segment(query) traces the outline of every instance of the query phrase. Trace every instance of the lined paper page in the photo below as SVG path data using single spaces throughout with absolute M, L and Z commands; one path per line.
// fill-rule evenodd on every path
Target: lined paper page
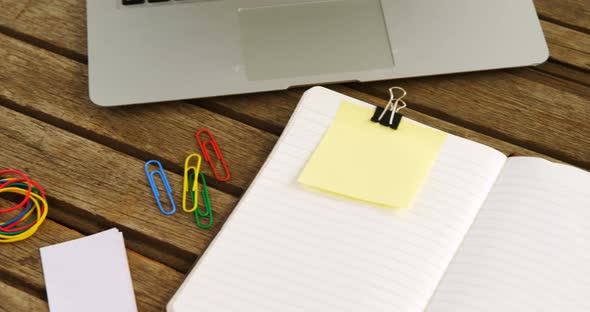
M 305 94 L 278 143 L 263 168 L 210 247 L 200 260 L 167 308 L 171 311 L 422 311 L 500 171 L 505 159 L 504 155 L 487 147 L 449 135 L 429 177 L 413 206 L 395 210 L 376 206 L 303 187 L 297 181 L 297 177 L 322 137 L 343 100 L 362 105 L 369 105 L 323 88 L 313 88 Z
M 534 158 L 517 157 L 508 159 L 507 164 L 454 259 L 435 294 L 427 312 L 454 311 L 590 311 L 590 247 L 590 174 L 579 169 Z

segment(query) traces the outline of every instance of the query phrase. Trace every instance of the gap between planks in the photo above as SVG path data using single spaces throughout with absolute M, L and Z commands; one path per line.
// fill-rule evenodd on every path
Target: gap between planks
M 39 299 L 47 302 L 47 298 L 45 289 L 37 286 L 22 278 L 10 272 L 0 268 L 0 284 L 4 284 L 12 287 L 22 291 Z
M 86 220 L 91 219 L 93 224 L 89 226 L 77 227 L 83 232 L 91 233 L 95 231 L 96 228 L 103 229 L 110 227 L 114 225 L 126 229 L 123 225 L 113 223 L 105 219 L 101 219 L 96 216 L 90 215 L 84 212 L 80 212 L 80 214 L 77 218 L 71 217 L 71 213 L 69 214 L 65 213 L 65 211 L 76 211 L 76 209 L 68 209 L 67 203 L 61 203 L 64 209 L 56 211 L 63 212 L 63 217 L 53 218 L 65 224 L 78 224 L 78 220 Z M 169 260 L 161 259 L 161 256 L 151 254 L 151 253 L 141 249 L 142 243 L 144 239 L 145 235 L 141 235 L 137 234 L 138 238 L 134 238 L 133 241 L 138 241 L 138 245 L 133 248 L 165 263 L 171 264 Z M 364 100 L 371 102 L 381 102 L 381 99 L 375 97 L 367 99 L 368 95 L 363 93 Z M 173 264 L 172 266 L 182 269 L 186 268 L 189 264 L 186 262 L 183 264 Z M 351 93 L 347 90 L 337 86 L 339 92 Z M 493 140 L 480 137 L 479 140 L 488 142 Z M 430 123 L 441 123 L 440 121 L 436 122 L 436 120 L 431 120 Z M 183 257 L 190 258 L 190 255 L 185 254 Z M 288 93 L 296 93 L 299 91 L 291 91 Z M 301 94 L 294 94 L 293 98 L 298 96 Z M 515 147 L 509 147 L 511 152 Z M 525 154 L 531 154 L 527 150 Z M 156 249 L 160 245 L 156 244 L 152 245 L 156 245 Z M 425 116 L 422 118 L 432 118 Z M 106 146 L 107 148 L 111 147 Z
M 570 23 L 567 22 L 562 20 L 556 19 L 546 15 L 542 14 L 538 14 L 540 20 L 551 23 L 583 33 L 587 35 L 590 35 L 590 29 Z M 564 1 L 562 0 L 557 0 L 560 1 Z
M 87 130 L 51 116 L 18 105 L 6 100 L 4 104 L 12 109 L 41 120 L 84 137 L 121 151 L 131 156 L 145 161 L 155 155 L 140 150 L 122 142 L 116 141 L 110 138 Z M 492 137 L 516 144 L 563 161 L 568 162 L 581 167 L 587 167 L 585 160 L 577 160 L 566 155 L 535 145 L 529 141 L 522 141 L 503 134 L 486 127 L 471 123 L 463 119 L 452 116 L 417 103 L 416 110 L 435 117 L 439 119 L 458 124 L 466 128 L 478 131 Z M 230 118 L 240 121 L 258 128 L 260 126 L 255 117 L 237 114 L 231 114 Z M 223 191 L 234 196 L 239 197 L 245 188 L 234 187 L 223 184 L 218 185 L 213 182 L 212 186 L 218 186 Z M 214 104 L 203 104 L 207 100 L 199 100 L 200 105 L 212 111 L 218 111 L 219 107 Z M 180 166 L 169 161 L 165 161 L 166 165 L 174 168 L 174 172 L 181 174 L 183 170 Z M 363 86 L 353 86 L 351 87 L 369 94 L 374 93 L 374 90 L 367 91 Z M 282 127 L 276 127 L 273 131 L 275 135 L 279 135 Z M 228 112 L 225 108 L 221 107 L 222 113 L 227 114 Z M 262 128 L 267 129 L 268 125 Z
M 65 57 L 83 64 L 88 65 L 88 57 L 73 50 L 61 47 L 44 40 L 37 38 L 25 33 L 17 31 L 7 27 L 0 25 L 0 33 L 18 40 L 25 42 L 29 44 L 37 47 L 54 53 Z
M 146 162 L 152 159 L 159 159 L 160 157 L 147 151 L 141 150 L 131 145 L 124 142 L 115 140 L 109 137 L 93 132 L 71 123 L 40 111 L 37 111 L 24 106 L 19 105 L 1 96 L 0 97 L 0 105 L 44 122 L 61 129 L 90 140 L 138 159 Z M 231 182 L 223 183 L 219 182 L 210 175 L 205 174 L 208 185 L 221 191 L 233 196 L 238 197 L 245 191 L 244 188 L 231 184 Z M 170 171 L 182 175 L 184 174 L 184 168 L 180 165 L 166 159 L 160 159 L 163 166 Z
M 450 115 L 442 111 L 437 110 L 417 102 L 411 102 L 411 109 L 421 113 L 446 122 L 468 129 L 513 145 L 519 146 L 542 155 L 582 168 L 586 170 L 590 170 L 590 162 L 587 160 L 581 160 L 570 157 L 564 153 L 560 153 L 559 151 L 547 149 L 530 141 L 519 140 L 513 137 L 504 134 L 497 130 L 477 124 L 461 118 Z M 349 85 L 349 87 L 357 91 L 365 93 L 375 97 L 381 96 L 373 90 L 357 85 Z
M 550 58 L 549 61 L 540 66 L 531 67 L 531 69 L 540 72 L 565 80 L 571 83 L 578 84 L 588 87 L 590 87 L 590 71 L 588 72 L 583 71 L 579 68 Z
M 47 114 L 24 107 L 5 99 L 0 98 L 0 104 L 6 107 L 73 133 L 124 153 L 130 156 L 146 161 L 156 156 L 148 152 L 140 150 L 130 145 L 85 129 Z M 454 123 L 460 126 L 509 143 L 521 146 L 529 150 L 569 163 L 582 167 L 589 167 L 586 163 L 556 152 L 518 140 L 488 128 L 484 127 L 430 108 L 415 102 L 414 110 L 446 122 Z M 284 129 L 284 125 L 278 125 L 269 123 L 264 120 L 229 110 L 206 99 L 190 100 L 188 102 L 258 129 L 269 132 L 278 137 Z M 240 196 L 245 189 L 234 185 L 216 183 L 214 179 L 208 176 L 211 186 L 236 197 Z M 162 160 L 163 164 L 177 174 L 183 174 L 183 167 L 168 160 Z M 349 88 L 378 97 L 374 92 L 357 85 L 346 85 L 343 89 Z M 340 85 L 334 85 L 337 89 Z
M 145 243 L 142 239 L 135 238 L 134 231 L 124 226 L 105 220 L 103 222 L 95 220 L 97 216 L 93 216 L 94 225 L 89 227 L 84 225 L 81 231 L 83 233 L 88 232 L 88 234 L 96 232 L 98 230 L 103 230 L 114 226 L 119 228 L 129 234 L 127 234 L 126 240 L 130 249 L 145 255 L 144 249 L 133 244 L 137 241 L 137 244 L 141 245 Z M 67 203 L 63 203 L 56 199 L 50 198 L 54 203 L 54 207 L 60 207 L 53 210 L 50 219 L 55 221 L 60 224 L 66 225 L 70 228 L 70 224 L 78 224 L 77 221 L 73 221 L 72 217 L 68 215 L 68 211 L 75 211 L 77 210 L 67 206 Z M 194 255 L 185 255 L 187 261 L 185 265 L 182 265 L 180 269 L 176 268 L 181 272 L 187 272 L 191 263 L 195 260 L 190 257 L 194 257 Z M 82 211 L 80 216 L 87 224 L 89 219 L 86 212 Z M 169 248 L 164 245 L 166 252 L 169 252 Z M 155 257 L 160 263 L 160 256 Z M 140 233 L 139 236 L 144 237 L 146 236 Z M 342 87 L 338 87 L 342 93 Z M 424 116 L 424 118 L 432 118 L 428 116 Z M 154 258 L 148 254 L 148 258 Z M 506 145 L 505 143 L 500 142 L 498 143 Z M 75 230 L 80 229 L 77 226 Z M 152 245 L 151 242 L 146 245 Z M 373 99 L 377 102 L 377 98 Z M 98 228 L 95 230 L 93 226 Z M 58 215 L 56 218 L 56 211 Z M 221 220 L 222 223 L 225 220 Z M 165 261 L 164 264 L 168 264 Z M 157 245 L 162 245 L 158 243 Z
M 100 143 L 107 146 L 111 145 L 115 146 L 115 149 L 121 150 L 115 145 L 118 144 L 122 144 L 124 149 L 127 145 L 126 144 L 115 141 L 103 143 L 99 141 L 99 143 Z M 69 126 L 72 124 L 67 124 L 64 126 L 63 124 L 60 128 L 70 131 L 71 131 L 71 127 Z M 80 132 L 80 134 L 79 135 L 83 137 L 87 135 L 99 135 L 92 132 L 84 133 Z M 279 131 L 282 131 L 282 127 L 277 127 L 272 131 L 276 132 L 277 135 L 280 134 Z M 246 115 L 242 115 L 242 116 L 235 115 L 232 119 L 247 117 Z M 128 155 L 132 156 L 137 158 L 134 151 L 128 153 Z M 177 173 L 179 173 L 183 170 L 178 168 L 181 168 L 178 165 L 175 171 Z M 105 140 L 110 140 L 108 137 L 100 136 Z M 253 118 L 246 122 L 252 123 L 255 118 Z M 215 105 L 210 105 L 206 104 L 208 105 L 203 105 L 210 108 L 214 106 Z M 43 118 L 47 117 L 50 118 L 55 118 L 49 115 L 47 115 Z M 85 129 L 81 128 L 78 129 L 85 132 Z M 95 141 L 97 140 L 93 138 L 92 138 L 91 139 Z M 58 119 L 54 119 L 58 121 L 60 120 Z M 468 127 L 466 128 L 470 128 L 468 123 Z M 140 160 L 142 156 L 139 156 Z M 53 123 L 49 122 L 47 122 L 51 124 Z M 265 126 L 263 127 L 267 127 L 269 126 Z M 39 117 L 35 117 L 38 118 L 39 120 Z M 426 114 L 428 114 L 427 111 Z M 438 118 L 441 119 L 443 118 Z
M 52 206 L 49 213 L 49 219 L 68 226 L 87 234 L 95 233 L 112 227 L 116 227 L 125 232 L 128 248 L 182 272 L 187 272 L 196 259 L 209 245 L 236 204 L 237 199 L 212 188 L 211 189 L 219 200 L 219 206 L 215 208 L 217 221 L 215 226 L 205 232 L 197 229 L 193 222 L 187 220 L 183 222 L 162 218 L 161 220 L 152 222 L 149 216 L 141 217 L 140 221 L 150 220 L 149 226 L 166 226 L 172 232 L 163 232 L 173 236 L 152 236 L 158 231 L 142 231 L 143 227 L 139 226 L 134 220 L 122 220 L 125 222 L 117 222 L 118 218 L 129 215 L 124 213 L 113 214 L 108 220 L 106 210 L 85 205 L 85 199 L 69 202 L 63 201 L 64 195 L 48 193 L 48 198 Z M 33 123 L 27 123 L 21 131 L 30 130 L 25 127 L 41 127 L 46 131 L 52 131 L 53 135 L 61 133 L 70 136 L 68 142 L 76 140 L 80 143 L 88 140 L 76 135 L 48 124 L 23 114 L 23 120 L 29 120 Z M 141 207 L 150 207 L 149 215 L 162 217 L 151 198 L 142 195 L 138 198 L 136 190 L 135 196 L 126 197 L 137 202 L 141 196 L 141 202 L 130 213 L 144 212 Z M 102 151 L 120 160 L 128 161 L 129 165 L 139 160 L 107 147 L 103 147 Z M 177 235 L 189 235 L 193 233 L 195 237 L 182 242 L 168 243 L 168 240 L 177 238 Z M 180 176 L 168 171 L 168 176 L 172 183 L 181 181 Z M 136 172 L 134 180 L 142 180 L 143 173 Z M 125 198 L 120 198 L 114 202 L 120 205 L 125 202 Z M 61 166 L 61 163 L 54 163 L 48 159 L 48 164 Z M 45 169 L 39 168 L 34 170 L 37 175 Z M 104 188 L 98 193 L 107 194 L 108 188 Z M 103 201 L 102 208 L 113 203 Z M 60 173 L 53 178 L 65 178 Z M 67 190 L 73 190 L 71 186 L 62 186 Z M 75 202 L 86 207 L 76 207 Z M 15 111 L 15 117 L 20 118 L 19 113 Z M 192 226 L 189 231 L 185 226 Z M 27 161 L 20 160 L 21 165 Z M 4 152 L 10 154 L 10 149 Z M 162 237 L 159 240 L 153 237 Z M 10 111 L 8 107 L 3 110 Z M 130 172 L 129 177 L 134 176 Z M 92 142 L 99 147 L 98 143 Z M 48 128 L 43 128 L 45 124 Z M 222 193 L 225 198 L 221 198 Z
M 0 306 L 0 312 L 8 312 L 14 311 L 17 306 L 21 311 L 34 312 L 45 312 L 48 310 L 48 306 L 47 302 L 30 293 L 28 289 L 24 289 L 17 287 L 15 287 L 7 283 L 0 283 L 0 302 L 2 302 L 2 306 Z M 0 272 L 0 278 L 3 278 L 2 274 Z
M 263 131 L 269 132 L 276 136 L 280 135 L 284 126 L 273 124 L 261 119 L 224 108 L 217 105 L 205 99 L 206 100 L 189 100 L 188 102 L 199 106 L 210 111 L 230 118 Z M 588 81 L 581 79 L 586 77 L 587 71 L 581 68 L 568 64 L 564 64 L 553 59 L 549 60 L 552 70 L 550 71 L 539 68 L 532 69 L 575 83 L 588 87 Z M 40 48 L 48 50 L 57 54 L 83 63 L 87 63 L 86 56 L 80 54 L 70 50 L 57 47 L 51 44 L 24 34 L 4 28 L 0 27 L 0 31 L 4 30 L 8 32 L 8 35 L 14 38 L 31 44 Z M 124 143 L 113 140 L 107 137 L 103 137 L 97 134 L 89 133 L 84 133 L 84 129 L 76 129 L 76 133 L 93 139 L 103 144 L 111 146 L 137 158 L 146 160 L 154 155 L 138 150 Z M 522 140 L 514 139 L 506 135 L 497 136 L 496 132 L 486 131 L 487 135 L 518 144 L 531 149 L 546 153 L 547 149 L 539 148 Z M 239 196 L 244 191 L 244 187 L 238 187 L 233 185 L 217 184 L 212 184 L 223 191 L 235 196 Z M 442 118 L 447 121 L 459 121 L 461 120 L 445 114 L 427 109 L 423 109 L 420 111 L 426 114 L 434 113 L 432 117 Z M 488 128 L 467 122 L 462 122 L 461 125 L 472 130 L 481 131 Z M 572 158 L 564 157 L 557 153 L 547 154 L 549 155 L 577 165 L 581 164 L 580 162 L 572 161 Z M 183 169 L 169 161 L 164 160 L 166 166 L 172 165 L 173 171 L 178 173 Z M 51 116 L 45 116 L 46 121 L 51 122 Z M 30 38 L 34 42 L 27 42 Z M 59 126 L 58 122 L 54 124 Z
M 42 41 L 30 36 L 11 31 L 0 26 L 0 31 L 12 37 L 74 60 L 81 63 L 87 64 L 87 60 L 86 56 L 67 49 L 61 48 Z M 83 137 L 88 135 L 90 139 L 107 146 L 112 147 L 129 155 L 141 159 L 146 159 L 150 155 L 125 144 L 125 143 L 114 141 L 95 133 L 89 132 L 82 128 L 79 128 L 80 134 L 76 133 Z M 220 114 L 222 114 L 236 120 L 274 134 L 279 136 L 282 131 L 283 127 L 267 123 L 266 122 L 244 114 L 240 115 L 230 111 L 226 111 Z M 215 104 L 210 102 L 198 100 L 195 104 L 210 110 L 215 111 L 217 108 L 220 112 L 224 110 L 223 107 L 215 106 Z M 181 173 L 183 169 L 170 163 L 165 165 L 170 168 L 175 168 L 172 172 Z M 32 116 L 37 119 L 48 118 L 53 119 L 57 123 L 60 119 L 47 115 L 39 117 Z M 555 64 L 566 67 L 573 70 L 582 70 L 580 68 L 567 66 L 551 60 Z M 70 125 L 66 123 L 62 123 L 63 127 L 55 125 L 61 128 L 70 131 Z M 229 193 L 242 190 L 238 188 L 231 191 L 226 191 Z M 444 118 L 434 117 L 446 121 L 455 122 Z M 513 143 L 500 137 L 499 139 Z M 44 290 L 40 295 L 44 298 Z M 4 281 L 4 275 L 0 276 Z M 470 129 L 478 131 L 477 129 Z M 572 80 L 574 82 L 580 82 Z
M 41 263 L 39 248 L 86 236 L 53 220 L 47 220 L 35 235 L 24 241 L 6 246 L 0 260 L 0 277 L 2 281 L 1 285 L 6 285 L 37 298 L 44 302 L 47 300 Z M 139 311 L 161 311 L 181 283 L 185 272 L 180 272 L 170 267 L 141 255 L 127 248 L 127 255 Z M 14 304 L 26 304 L 26 302 L 14 301 Z M 20 268 L 9 264 L 20 263 Z M 5 199 L 0 198 L 0 203 L 7 203 Z M 158 291 L 154 292 L 157 286 Z
M 73 230 L 86 236 L 98 233 L 112 228 L 116 228 L 125 233 L 125 240 L 126 248 L 152 260 L 184 274 L 188 273 L 195 262 L 199 259 L 201 255 L 192 253 L 182 249 L 163 240 L 158 240 L 136 230 L 116 222 L 110 220 L 100 215 L 95 215 L 79 209 L 52 196 L 47 193 L 47 200 L 50 204 L 51 208 L 46 219 L 50 221 Z M 215 220 L 221 224 L 225 222 L 226 217 Z M 217 234 L 217 230 L 211 233 L 213 237 Z M 206 244 L 205 250 L 213 239 Z M 0 273 L 0 281 L 3 281 L 2 277 Z
M 189 102 L 211 111 L 238 121 L 264 131 L 269 132 L 277 136 L 281 134 L 284 125 L 276 125 L 261 119 L 243 114 L 220 107 L 206 100 L 190 100 Z M 74 53 L 78 55 L 73 59 L 83 63 L 87 61 L 85 56 L 70 50 L 60 48 L 33 37 L 4 28 L 0 28 L 8 31 L 21 37 L 26 40 L 31 39 L 35 41 L 32 45 L 54 52 L 70 59 L 69 55 L 60 54 L 65 52 L 70 55 Z M 106 144 L 112 144 L 112 146 L 141 159 L 146 159 L 152 155 L 143 154 L 138 150 L 121 142 L 114 141 L 108 138 L 96 136 L 94 139 L 99 139 Z M 561 74 L 555 74 L 555 71 L 548 71 L 538 70 L 547 74 L 554 75 L 559 78 L 587 86 L 586 81 L 577 81 L 578 77 L 584 77 L 584 69 L 570 65 L 569 75 Z M 234 187 L 222 185 L 213 185 L 234 196 L 238 196 L 244 191 L 244 187 Z M 516 142 L 526 147 L 545 152 L 545 149 L 539 149 L 535 146 L 529 146 L 524 140 L 514 140 L 510 142 Z M 551 60 L 554 69 L 564 65 Z M 461 123 L 464 127 L 471 128 L 471 123 Z M 510 138 L 510 136 L 504 135 L 496 138 L 503 139 Z M 180 172 L 178 166 L 173 166 L 175 172 Z M 486 129 L 480 126 L 472 129 L 475 130 Z M 495 132 L 487 132 L 488 135 L 495 136 Z M 562 158 L 570 163 L 571 158 Z M 428 114 L 430 110 L 422 110 L 422 112 Z M 438 118 L 446 116 L 437 113 Z M 566 70 L 562 68 L 558 72 L 565 72 Z M 450 121 L 454 119 L 445 118 L 445 120 Z M 551 154 L 556 157 L 559 154 Z M 581 72 L 577 75 L 575 71 Z M 39 46 L 40 43 L 46 46 Z M 89 132 L 88 135 L 93 135 Z M 168 161 L 167 165 L 171 164 Z

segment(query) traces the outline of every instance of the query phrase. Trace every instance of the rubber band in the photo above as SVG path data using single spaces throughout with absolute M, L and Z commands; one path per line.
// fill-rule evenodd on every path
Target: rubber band
M 7 224 L 0 225 L 0 229 L 4 229 L 5 231 L 14 232 L 27 229 L 23 227 L 15 229 L 10 229 L 15 226 L 24 220 L 29 217 L 32 212 L 32 202 L 29 202 L 29 207 L 19 215 L 11 220 L 7 222 Z M 15 187 L 19 187 L 23 189 L 28 185 L 23 183 L 13 183 L 9 186 Z M 33 192 L 38 195 L 42 195 L 42 194 L 35 185 L 33 188 Z M 29 227 L 33 225 L 29 223 L 36 222 L 34 221 L 28 223 L 27 226 Z M 18 180 L 12 180 L 13 182 Z
M 0 194 L 6 193 L 22 195 L 23 199 L 17 204 L 11 207 L 0 209 L 0 216 L 11 213 L 11 218 L 7 221 L 0 221 L 0 243 L 10 243 L 20 241 L 31 237 L 38 229 L 46 218 L 48 211 L 48 206 L 45 194 L 40 185 L 18 170 L 2 170 L 0 173 Z M 17 177 L 4 177 L 7 175 L 19 176 Z
M 0 230 L 6 232 L 14 232 L 26 229 L 27 228 L 21 227 L 22 228 L 12 229 L 12 228 L 19 224 L 26 219 L 33 213 L 32 206 L 33 202 L 29 200 L 29 206 L 20 214 L 16 217 L 2 225 L 0 225 Z M 9 184 L 10 187 L 6 187 L 0 190 L 0 192 L 13 192 L 15 188 L 14 187 L 25 190 L 25 186 L 20 183 Z M 34 194 L 40 195 L 38 191 Z M 28 225 L 29 227 L 33 225 Z

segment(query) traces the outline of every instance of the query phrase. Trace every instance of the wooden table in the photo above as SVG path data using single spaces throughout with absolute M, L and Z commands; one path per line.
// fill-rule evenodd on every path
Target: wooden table
M 23 242 L 0 246 L 0 311 L 46 311 L 47 305 L 39 254 L 40 247 L 73 239 L 115 227 L 124 232 L 139 311 L 161 311 L 182 281 L 184 276 L 218 231 L 272 149 L 304 89 L 107 109 L 95 106 L 88 100 L 85 13 L 84 0 L 0 0 L 0 169 L 11 168 L 23 170 L 47 188 L 50 204 L 49 217 L 35 236 Z M 385 105 L 389 85 L 403 86 L 409 93 L 407 116 L 440 129 L 490 145 L 504 152 L 540 156 L 590 170 L 590 3 L 586 0 L 535 0 L 551 52 L 551 59 L 541 66 L 535 67 L 392 81 L 331 85 L 332 89 L 372 103 Z M 186 155 L 197 150 L 193 132 L 206 127 L 216 134 L 232 170 L 233 178 L 229 183 L 216 183 L 210 178 L 210 192 L 216 216 L 215 226 L 208 230 L 197 229 L 191 215 L 180 213 L 168 218 L 162 216 L 154 204 L 142 166 L 149 159 L 160 159 L 168 170 L 168 177 L 175 186 L 181 185 L 183 160 Z M 0 199 L 0 205 L 7 206 L 8 199 Z M 211 178 L 211 172 L 207 167 L 204 172 Z M 177 186 L 176 201 L 181 202 Z

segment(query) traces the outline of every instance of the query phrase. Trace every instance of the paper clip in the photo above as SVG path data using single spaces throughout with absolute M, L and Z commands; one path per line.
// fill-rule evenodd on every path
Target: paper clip
M 200 171 L 201 162 L 202 158 L 199 154 L 190 154 L 185 161 L 184 173 L 183 192 L 183 200 L 182 207 L 185 212 L 192 212 L 196 210 L 198 205 L 198 184 L 196 180 L 197 179 L 196 175 L 198 175 Z M 189 192 L 196 195 L 192 196 L 192 208 L 187 209 L 187 196 L 186 196 Z M 196 166 L 190 166 L 189 164 L 192 158 L 197 158 L 197 162 Z
M 150 160 L 144 164 L 144 169 L 149 182 L 157 204 L 159 209 L 165 215 L 170 215 L 175 213 L 176 209 L 172 194 L 172 190 L 169 183 L 162 166 L 160 162 L 156 160 Z M 165 189 L 171 205 L 171 210 L 167 211 L 164 209 L 160 199 L 160 195 L 158 191 L 157 186 L 154 179 L 154 175 L 159 175 L 161 179 Z M 158 170 L 155 170 L 150 172 L 149 167 L 152 163 L 158 166 Z
M 387 105 L 383 108 L 377 107 L 371 121 L 375 122 L 393 129 L 397 129 L 400 123 L 403 116 L 398 112 L 407 106 L 406 102 L 402 99 L 408 94 L 403 88 L 397 87 L 393 87 L 389 89 L 390 99 Z M 399 97 L 395 97 L 394 90 L 399 90 L 403 93 Z
M 201 213 L 201 209 L 199 208 L 194 211 L 195 217 L 195 222 L 199 228 L 206 229 L 210 228 L 213 224 L 213 214 L 212 210 L 206 182 L 204 174 L 201 172 L 199 174 L 201 181 L 202 187 L 201 191 L 201 195 L 203 199 L 203 203 L 205 207 L 205 211 Z M 193 198 L 194 202 L 197 202 L 196 197 L 196 192 L 191 191 L 191 195 Z M 192 172 L 190 180 L 196 183 L 196 177 Z M 202 218 L 208 218 L 208 223 L 206 224 L 201 223 Z M 197 189 L 191 186 L 191 189 Z
M 205 159 L 211 167 L 214 175 L 217 180 L 224 182 L 229 180 L 231 176 L 227 165 L 223 157 L 216 141 L 212 134 L 209 130 L 203 129 L 205 130 L 199 130 L 196 134 L 196 138 L 203 155 Z M 212 159 L 209 154 L 207 149 L 207 145 L 211 145 L 215 153 L 216 158 L 220 161 L 222 165 L 225 172 L 225 177 L 221 177 L 218 172 Z M 203 133 L 210 137 L 202 141 L 200 137 Z

